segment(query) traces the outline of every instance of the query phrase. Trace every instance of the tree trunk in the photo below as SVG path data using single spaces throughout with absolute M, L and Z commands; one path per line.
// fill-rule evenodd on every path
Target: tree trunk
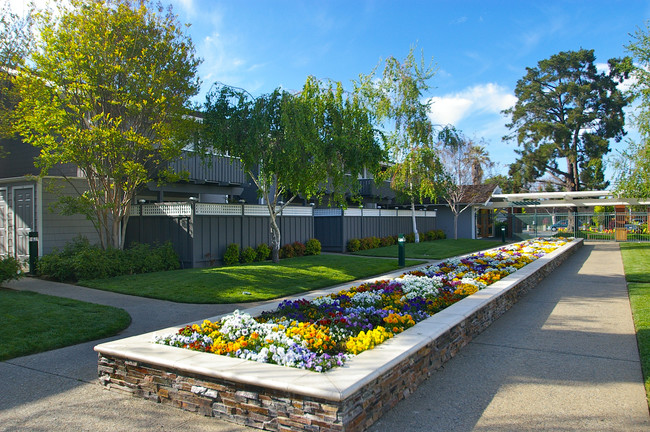
M 280 229 L 277 223 L 276 215 L 274 211 L 270 211 L 270 218 L 271 242 L 271 258 L 274 263 L 279 263 L 279 253 L 281 238 L 281 234 Z M 268 210 L 271 210 L 270 205 Z
M 454 239 L 457 240 L 458 238 L 457 228 L 458 226 L 458 218 L 459 214 L 458 212 L 454 212 Z
M 411 199 L 411 208 L 412 222 L 413 230 L 415 238 L 415 243 L 419 243 L 419 234 L 417 229 L 417 225 L 415 213 L 415 204 L 413 199 Z

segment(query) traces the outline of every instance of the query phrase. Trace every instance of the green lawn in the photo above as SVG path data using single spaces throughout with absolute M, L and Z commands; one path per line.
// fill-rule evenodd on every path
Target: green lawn
M 121 309 L 63 298 L 22 291 L 16 291 L 0 288 L 0 326 L 2 333 L 0 340 L 0 361 L 35 353 L 46 351 L 111 336 L 128 327 L 131 319 L 127 312 Z
M 630 300 L 637 337 L 642 369 L 645 382 L 646 393 L 650 402 L 650 243 L 621 243 L 620 246 L 622 254 Z
M 278 265 L 266 262 L 225 267 L 182 270 L 123 276 L 114 278 L 82 281 L 78 284 L 88 287 L 133 295 L 186 303 L 233 303 L 265 300 L 297 294 L 391 271 L 398 269 L 397 260 L 389 260 L 337 255 L 319 255 L 281 260 Z M 407 266 L 419 264 L 423 261 L 406 261 Z
M 419 243 L 407 243 L 405 246 L 405 254 L 407 258 L 418 259 L 442 259 L 455 256 L 462 255 L 477 251 L 491 248 L 503 245 L 502 241 L 466 239 L 442 239 L 438 240 Z M 372 256 L 379 257 L 397 257 L 398 253 L 398 245 L 391 246 L 355 252 L 354 255 Z

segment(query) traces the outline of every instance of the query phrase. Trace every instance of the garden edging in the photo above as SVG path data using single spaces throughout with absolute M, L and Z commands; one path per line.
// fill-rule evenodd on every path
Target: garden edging
M 104 386 L 184 409 L 267 430 L 352 431 L 364 430 L 379 418 L 381 414 L 409 395 L 426 378 L 513 305 L 520 298 L 583 244 L 583 239 L 578 239 L 542 257 L 503 279 L 447 308 L 371 350 L 365 351 L 348 361 L 345 366 L 320 373 L 188 350 L 152 343 L 154 336 L 176 331 L 175 327 L 99 345 L 94 348 L 99 354 L 99 379 Z M 266 305 L 244 311 L 253 315 L 271 307 Z

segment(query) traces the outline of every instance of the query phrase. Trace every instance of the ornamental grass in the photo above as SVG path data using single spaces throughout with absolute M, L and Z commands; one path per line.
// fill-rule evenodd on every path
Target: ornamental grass
M 353 356 L 373 348 L 445 308 L 505 277 L 542 256 L 566 244 L 568 240 L 563 238 L 547 239 L 538 238 L 463 257 L 448 259 L 436 265 L 429 265 L 407 273 L 393 280 L 385 280 L 364 284 L 310 300 L 303 299 L 282 301 L 275 310 L 266 312 L 257 317 L 236 311 L 216 322 L 205 321 L 201 324 L 188 325 L 174 334 L 156 337 L 156 343 L 262 362 L 322 372 L 343 364 Z

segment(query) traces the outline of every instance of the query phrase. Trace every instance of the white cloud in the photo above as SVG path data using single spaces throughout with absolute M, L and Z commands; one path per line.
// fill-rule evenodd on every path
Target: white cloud
M 477 114 L 498 114 L 503 110 L 513 106 L 517 100 L 515 96 L 506 88 L 493 83 L 488 83 L 470 87 L 465 89 L 458 93 L 448 94 L 441 97 L 433 97 L 429 116 L 435 124 L 451 124 L 456 125 L 464 119 Z

